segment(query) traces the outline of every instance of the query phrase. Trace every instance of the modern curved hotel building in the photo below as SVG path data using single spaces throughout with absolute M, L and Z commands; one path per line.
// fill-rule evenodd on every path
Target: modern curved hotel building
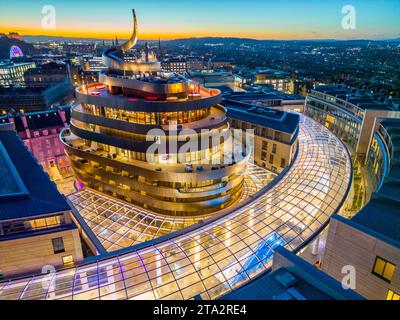
M 136 61 L 124 61 L 124 52 L 132 48 L 137 40 L 137 24 L 134 12 L 134 31 L 132 37 L 125 44 L 105 50 L 103 57 L 106 67 L 100 74 L 100 83 L 89 84 L 78 88 L 76 93 L 80 104 L 73 107 L 70 129 L 61 135 L 78 180 L 87 186 L 151 210 L 168 215 L 187 216 L 206 214 L 223 208 L 237 200 L 242 192 L 243 174 L 246 168 L 249 150 L 236 151 L 232 147 L 229 164 L 224 159 L 229 152 L 226 141 L 231 137 L 225 109 L 221 104 L 221 95 L 219 90 L 202 88 L 197 84 L 176 73 L 163 72 L 159 61 L 147 45 Z M 190 147 L 184 147 L 188 140 L 192 141 Z
M 62 199 L 40 171 L 41 182 L 50 192 L 42 200 L 38 188 L 31 184 L 30 172 L 12 151 L 18 143 L 14 133 L 0 126 L 0 160 L 7 164 L 10 180 L 0 190 L 0 213 L 0 237 L 0 299 L 105 299 L 275 299 L 279 300 L 330 299 L 400 299 L 399 174 L 399 112 L 341 86 L 316 87 L 306 99 L 303 114 L 265 106 L 279 105 L 283 98 L 270 98 L 252 94 L 232 95 L 223 99 L 219 90 L 203 88 L 181 75 L 162 71 L 155 54 L 147 44 L 134 61 L 124 61 L 124 54 L 136 44 L 137 24 L 134 11 L 134 31 L 132 38 L 122 45 L 112 47 L 102 54 L 107 68 L 101 71 L 98 83 L 86 84 L 76 89 L 77 103 L 72 107 L 70 125 L 59 134 L 77 179 L 75 192 Z M 355 291 L 342 289 L 342 267 L 353 264 L 360 272 Z M 44 264 L 56 267 L 50 274 L 42 268 Z M 263 104 L 249 103 L 262 98 Z M 241 134 L 231 134 L 237 128 Z

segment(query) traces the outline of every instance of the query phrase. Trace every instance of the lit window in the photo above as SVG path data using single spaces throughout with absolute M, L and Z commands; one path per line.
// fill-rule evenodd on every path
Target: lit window
M 73 260 L 73 256 L 71 255 L 67 256 L 62 257 L 63 263 L 64 266 L 69 267 L 69 266 L 73 266 L 74 262 Z
M 395 265 L 384 259 L 377 256 L 375 262 L 374 267 L 372 273 L 376 275 L 386 281 L 390 282 L 392 278 L 395 269 Z
M 63 239 L 62 237 L 58 237 L 60 238 L 56 238 L 52 239 L 53 248 L 54 254 L 65 252 L 64 244 Z
M 388 294 L 387 295 L 386 300 L 394 300 L 399 301 L 400 299 L 400 294 L 397 293 L 391 290 L 388 290 Z

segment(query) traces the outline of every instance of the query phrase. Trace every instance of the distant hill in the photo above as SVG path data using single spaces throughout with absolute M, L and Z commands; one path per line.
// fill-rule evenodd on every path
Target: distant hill
M 191 45 L 210 44 L 216 44 L 221 43 L 226 45 L 227 44 L 271 44 L 286 43 L 290 44 L 303 43 L 314 43 L 312 44 L 321 43 L 325 43 L 329 42 L 332 43 L 355 44 L 367 44 L 372 42 L 376 43 L 383 42 L 396 42 L 400 41 L 400 39 L 371 40 L 365 39 L 344 40 L 330 39 L 315 39 L 293 40 L 260 40 L 248 38 L 221 37 L 220 37 L 205 37 L 201 38 L 189 38 L 170 40 L 163 41 L 163 43 L 175 44 L 180 45 L 187 44 Z
M 112 39 L 90 38 L 67 37 L 59 36 L 48 36 L 42 35 L 34 36 L 26 35 L 21 38 L 30 43 L 41 42 L 53 41 L 62 42 L 80 42 L 78 41 L 89 43 L 101 43 L 104 39 L 104 41 L 108 42 L 112 41 Z M 128 39 L 118 39 L 119 43 L 121 43 L 127 40 Z M 146 40 L 140 40 L 137 42 L 142 43 L 148 41 Z M 158 42 L 158 40 L 149 40 L 149 42 Z
M 400 42 L 400 38 L 392 39 L 375 40 L 361 39 L 349 40 L 327 39 L 316 39 L 294 40 L 260 40 L 248 38 L 224 37 L 202 37 L 198 38 L 186 38 L 170 40 L 162 40 L 162 43 L 173 45 L 193 45 L 216 44 L 221 43 L 225 45 L 232 44 L 238 45 L 243 44 L 272 44 L 287 43 L 291 44 L 302 43 L 325 43 L 330 42 L 348 44 L 367 44 L 371 42 L 381 43 L 382 42 Z M 98 38 L 83 38 L 55 36 L 44 36 L 46 35 L 32 36 L 27 35 L 22 37 L 28 42 L 44 42 L 48 41 L 69 42 L 77 41 L 88 42 L 102 42 L 103 39 Z M 156 40 L 147 40 L 143 39 L 139 41 L 139 45 L 147 41 L 154 43 L 159 42 Z M 104 39 L 107 43 L 112 39 Z M 119 39 L 120 43 L 126 40 L 124 39 Z

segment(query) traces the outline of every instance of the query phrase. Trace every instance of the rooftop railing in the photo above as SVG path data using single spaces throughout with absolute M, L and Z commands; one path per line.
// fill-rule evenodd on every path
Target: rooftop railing
M 334 96 L 323 93 L 320 92 L 315 90 L 311 90 L 309 96 L 318 98 L 335 105 L 351 113 L 355 116 L 361 119 L 363 119 L 365 111 L 354 104 L 342 99 L 338 98 Z

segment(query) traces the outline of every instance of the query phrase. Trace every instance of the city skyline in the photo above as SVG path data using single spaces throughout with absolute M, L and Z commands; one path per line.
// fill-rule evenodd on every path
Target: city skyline
M 83 3 L 73 0 L 67 3 L 56 0 L 51 3 L 56 13 L 56 29 L 46 29 L 42 27 L 42 20 L 45 15 L 41 9 L 50 3 L 43 1 L 30 2 L 23 0 L 15 4 L 10 4 L 1 10 L 0 33 L 17 32 L 23 35 L 110 39 L 115 37 L 128 38 L 130 23 L 129 10 L 134 6 L 144 19 L 139 25 L 139 31 L 142 39 L 154 40 L 160 38 L 164 40 L 197 37 L 227 37 L 250 38 L 262 40 L 341 39 L 387 39 L 400 37 L 400 23 L 397 18 L 400 12 L 400 4 L 394 0 L 381 1 L 377 3 L 373 1 L 355 1 L 351 2 L 336 0 L 323 3 L 316 1 L 301 2 L 290 1 L 283 4 L 267 1 L 254 0 L 244 6 L 238 1 L 221 1 L 214 3 L 208 0 L 203 1 L 200 7 L 198 3 L 178 1 L 171 3 L 156 0 L 150 4 L 139 1 L 121 1 L 117 7 L 101 2 L 88 1 Z M 345 5 L 352 5 L 356 11 L 356 20 L 355 29 L 342 29 L 342 19 L 346 14 L 341 12 Z

